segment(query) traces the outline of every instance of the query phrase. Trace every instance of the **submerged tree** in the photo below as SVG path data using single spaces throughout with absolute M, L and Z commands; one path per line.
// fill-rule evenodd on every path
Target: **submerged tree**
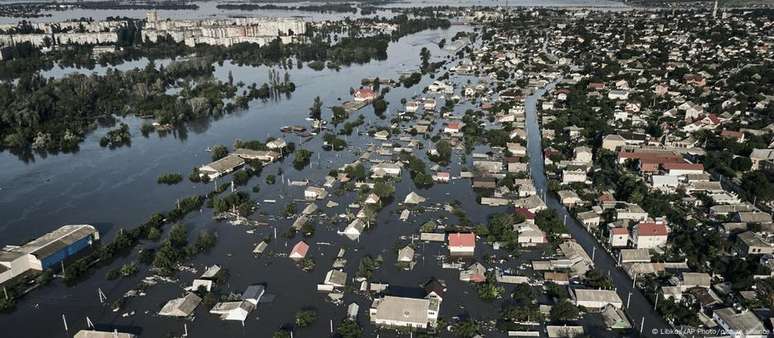
M 312 107 L 310 109 L 310 117 L 316 120 L 321 120 L 322 109 L 323 103 L 320 97 L 318 96 L 314 99 Z

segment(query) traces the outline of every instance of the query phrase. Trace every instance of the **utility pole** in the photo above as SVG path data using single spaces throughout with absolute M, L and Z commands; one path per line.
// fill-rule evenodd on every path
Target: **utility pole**
M 102 288 L 98 288 L 98 294 L 99 300 L 101 304 L 105 304 L 104 303 L 107 299 L 107 298 L 101 289 Z
M 65 331 L 68 332 L 69 332 L 69 330 L 65 315 L 66 314 L 62 314 L 62 318 L 64 326 Z
M 631 295 L 632 297 L 632 292 L 630 292 L 628 293 L 627 302 L 627 309 L 629 309 L 630 305 Z
M 643 316 L 641 321 L 640 330 L 640 335 L 642 335 L 644 328 L 644 323 L 645 317 Z

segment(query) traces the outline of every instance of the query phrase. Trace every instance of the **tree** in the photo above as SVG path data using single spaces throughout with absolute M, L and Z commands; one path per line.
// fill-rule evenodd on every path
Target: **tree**
M 381 115 L 386 111 L 388 104 L 388 102 L 380 97 L 381 98 L 377 98 L 373 103 L 374 111 L 376 115 Z
M 552 322 L 559 323 L 566 322 L 573 319 L 577 318 L 579 314 L 579 310 L 570 300 L 564 299 L 559 302 L 552 307 L 549 315 Z
M 272 334 L 272 338 L 290 338 L 291 336 L 290 332 L 287 330 L 283 329 L 279 329 Z
M 607 276 L 596 269 L 588 270 L 585 276 L 585 284 L 589 287 L 595 289 L 606 289 L 608 290 L 613 289 L 613 284 L 611 279 Z
M 346 319 L 339 324 L 340 325 L 336 328 L 336 332 L 343 338 L 359 338 L 362 334 L 362 330 L 356 322 L 352 320 Z
M 194 246 L 197 253 L 202 253 L 208 251 L 216 245 L 217 238 L 212 232 L 206 231 L 202 231 L 197 238 Z
M 297 326 L 304 328 L 312 325 L 318 318 L 318 314 L 316 310 L 311 308 L 305 309 L 300 311 L 296 313 L 295 322 Z
M 515 302 L 513 303 L 508 303 L 504 304 L 501 314 L 501 319 L 510 322 L 539 322 L 543 321 L 543 315 L 540 311 L 540 305 L 534 303 L 519 304 Z
M 153 261 L 153 266 L 158 269 L 163 273 L 169 275 L 174 273 L 176 267 L 177 261 L 179 258 L 178 249 L 173 248 L 169 241 L 165 241 L 162 245 L 157 251 Z
M 470 338 L 476 336 L 479 332 L 479 325 L 474 321 L 469 319 L 455 323 L 452 327 L 452 331 L 456 336 L 466 338 Z
M 148 228 L 147 238 L 150 240 L 155 241 L 159 240 L 161 236 L 161 232 L 157 227 L 153 226 L 152 226 Z
M 561 300 L 569 297 L 567 290 L 563 287 L 557 284 L 551 282 L 547 282 L 544 286 L 546 290 L 546 295 L 552 298 Z
M 240 170 L 233 174 L 233 180 L 234 184 L 238 186 L 242 186 L 248 183 L 252 175 L 246 170 Z
M 310 117 L 311 117 L 316 120 L 321 120 L 322 107 L 323 105 L 321 98 L 318 96 L 314 99 L 312 107 L 310 109 Z
M 760 171 L 753 171 L 743 175 L 741 186 L 748 194 L 751 199 L 758 198 L 756 199 L 767 201 L 774 199 L 774 185 L 772 185 L 770 177 L 771 174 Z
M 749 157 L 738 156 L 740 157 L 736 157 L 731 160 L 731 168 L 732 168 L 737 171 L 741 171 L 744 172 L 750 170 L 752 166 L 752 162 Z
M 429 66 L 429 61 L 431 54 L 429 50 L 425 47 L 423 47 L 420 52 L 421 66 L 422 69 L 425 70 L 430 67 Z
M 393 195 L 395 191 L 395 187 L 392 185 L 388 184 L 384 182 L 379 181 L 374 184 L 373 193 L 380 197 L 379 198 L 383 200 L 392 196 Z
M 367 173 L 365 167 L 362 163 L 358 162 L 358 164 L 354 165 L 350 165 L 345 168 L 345 172 L 350 179 L 354 181 L 364 181 L 367 177 Z
M 169 240 L 170 244 L 175 248 L 180 248 L 184 247 L 187 243 L 188 234 L 185 225 L 179 223 L 172 226 L 170 233 Z
M 223 145 L 216 145 L 211 148 L 211 152 L 212 160 L 216 161 L 225 157 L 228 155 L 228 149 Z
M 311 157 L 312 153 L 311 151 L 304 149 L 297 149 L 294 153 L 294 157 L 293 164 L 296 169 L 299 170 L 303 169 L 309 161 Z

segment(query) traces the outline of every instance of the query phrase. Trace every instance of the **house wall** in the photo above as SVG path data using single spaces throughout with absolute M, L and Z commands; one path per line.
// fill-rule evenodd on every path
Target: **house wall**
M 451 254 L 457 254 L 461 255 L 470 254 L 474 254 L 475 247 L 466 247 L 462 248 L 458 247 L 449 247 L 449 250 Z
M 627 235 L 612 235 L 610 236 L 610 240 L 609 242 L 611 246 L 616 247 L 626 247 L 628 244 L 629 236 Z
M 422 329 L 427 328 L 427 323 L 418 323 L 402 321 L 387 320 L 383 319 L 376 318 L 372 314 L 373 321 L 375 324 L 385 326 L 401 327 L 405 327 L 422 328 Z
M 635 243 L 637 248 L 648 248 L 646 249 L 655 248 L 667 244 L 667 236 L 635 236 Z

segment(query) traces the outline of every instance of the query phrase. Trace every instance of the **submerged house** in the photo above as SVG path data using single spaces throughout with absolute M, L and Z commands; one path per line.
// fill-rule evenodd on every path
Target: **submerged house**
M 309 245 L 303 241 L 300 241 L 293 247 L 288 257 L 294 260 L 300 260 L 305 258 L 307 253 L 309 249 Z
M 475 250 L 475 234 L 471 233 L 453 233 L 448 235 L 448 245 L 450 254 L 455 255 L 473 255 Z
M 117 330 L 113 331 L 84 330 L 83 330 L 79 330 L 72 338 L 135 338 L 139 336 L 130 333 L 118 332 Z
M 616 292 L 612 290 L 575 289 L 571 289 L 570 294 L 574 302 L 578 306 L 582 306 L 586 308 L 601 310 L 609 306 L 619 309 L 623 308 L 623 302 Z
M 366 223 L 359 218 L 355 218 L 352 222 L 351 221 L 342 233 L 344 235 L 350 239 L 354 240 L 358 239 L 363 232 L 366 227 Z
M 158 314 L 162 316 L 179 317 L 187 317 L 191 315 L 196 308 L 200 304 L 202 300 L 199 296 L 194 293 L 188 293 L 185 297 L 173 299 L 168 301 L 162 308 Z
M 241 167 L 245 164 L 245 160 L 241 157 L 235 154 L 230 154 L 225 157 L 221 159 L 215 161 L 203 166 L 198 169 L 200 176 L 208 176 L 209 179 L 214 179 L 228 174 Z
M 210 312 L 211 314 L 215 314 L 219 315 L 221 320 L 231 320 L 240 321 L 244 322 L 249 314 L 251 312 L 255 309 L 255 305 L 247 301 L 241 301 L 221 302 L 214 305 Z
M 418 204 L 424 202 L 426 199 L 418 194 L 414 192 L 411 192 L 405 197 L 404 202 L 406 204 Z
M 471 265 L 467 269 L 460 271 L 459 277 L 460 281 L 470 282 L 475 283 L 482 283 L 486 281 L 486 268 L 480 263 L 476 262 Z

